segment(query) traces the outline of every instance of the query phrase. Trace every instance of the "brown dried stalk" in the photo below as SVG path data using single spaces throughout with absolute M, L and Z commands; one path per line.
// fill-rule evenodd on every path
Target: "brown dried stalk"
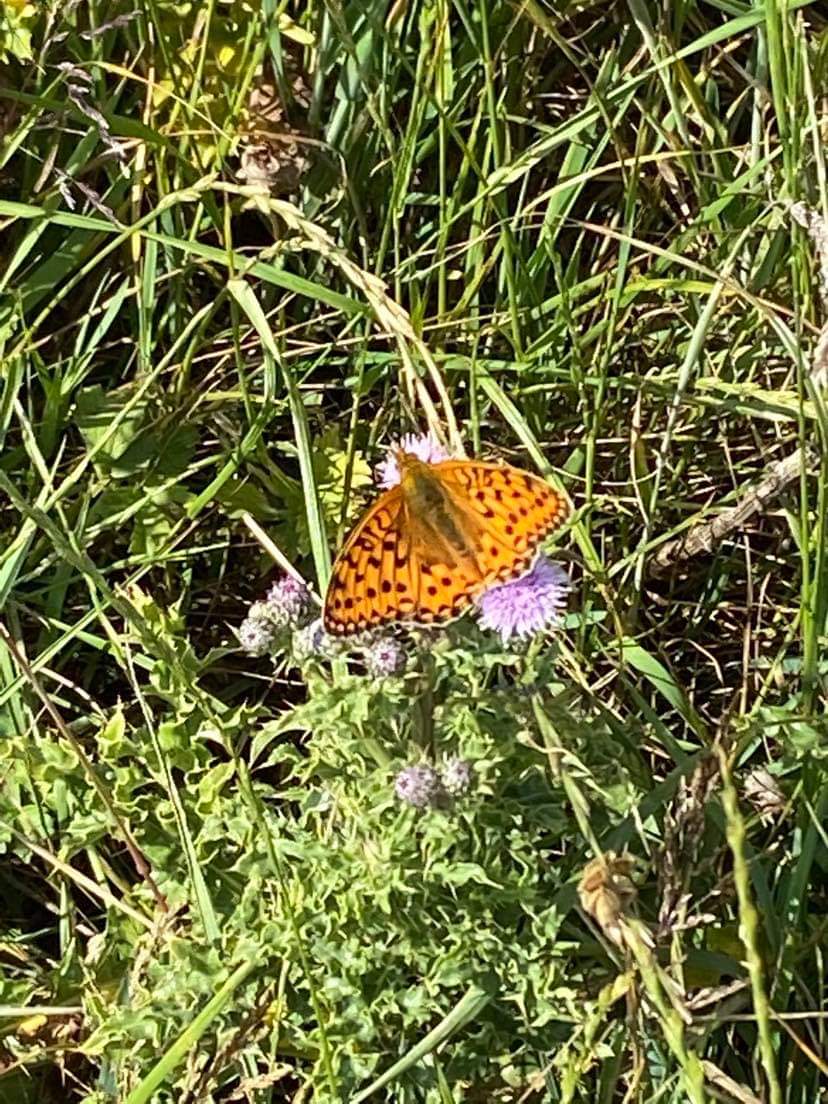
M 799 450 L 778 461 L 774 461 L 767 466 L 766 473 L 757 485 L 753 488 L 734 506 L 721 512 L 712 521 L 696 524 L 683 537 L 667 542 L 658 549 L 653 561 L 654 567 L 662 569 L 676 563 L 713 550 L 731 533 L 741 528 L 755 514 L 760 512 L 791 483 L 800 477 L 803 464 L 803 452 Z M 806 458 L 810 463 L 815 451 L 808 448 Z
M 664 825 L 664 842 L 659 854 L 657 865 L 660 904 L 657 938 L 663 938 L 678 927 L 685 926 L 687 906 L 690 902 L 689 886 L 690 878 L 698 860 L 699 848 L 705 827 L 705 809 L 716 780 L 716 761 L 711 755 L 700 759 L 689 779 L 682 777 L 675 797 L 665 812 Z

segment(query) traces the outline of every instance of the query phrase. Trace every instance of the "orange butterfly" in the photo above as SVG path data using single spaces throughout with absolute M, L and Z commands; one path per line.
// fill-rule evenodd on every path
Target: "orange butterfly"
M 392 622 L 429 623 L 448 620 L 458 615 L 478 594 L 492 584 L 517 579 L 530 568 L 539 542 L 567 519 L 568 503 L 539 477 L 507 465 L 473 460 L 445 460 L 430 464 L 401 448 L 396 454 L 401 481 L 383 493 L 358 522 L 335 561 L 325 600 L 324 625 L 330 634 L 348 635 Z

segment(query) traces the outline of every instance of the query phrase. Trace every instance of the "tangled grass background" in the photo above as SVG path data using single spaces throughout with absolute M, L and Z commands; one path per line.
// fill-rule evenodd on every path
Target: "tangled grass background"
M 355 3 L 0 2 L 0 217 L 2 224 L 0 455 L 0 1100 L 27 1102 L 525 1101 L 813 1104 L 825 1097 L 826 793 L 826 305 L 826 19 L 820 4 L 467 2 Z M 327 651 L 311 616 L 340 540 L 366 500 L 389 441 L 437 424 L 450 442 L 551 475 L 570 493 L 574 518 L 555 554 L 573 583 L 556 628 L 507 641 L 471 619 L 354 651 Z M 271 588 L 295 572 L 309 587 L 278 608 Z

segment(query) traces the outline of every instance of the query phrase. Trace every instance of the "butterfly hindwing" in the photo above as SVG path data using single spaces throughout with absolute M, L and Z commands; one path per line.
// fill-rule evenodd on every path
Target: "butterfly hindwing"
M 379 498 L 352 530 L 334 564 L 325 602 L 324 623 L 327 631 L 340 635 L 358 632 L 374 627 L 390 619 L 397 593 L 396 564 L 400 554 L 399 549 L 401 538 L 400 523 L 403 505 L 400 487 L 394 487 Z
M 337 635 L 347 635 L 398 622 L 439 622 L 458 615 L 468 603 L 480 581 L 473 573 L 458 573 L 456 566 L 426 561 L 418 556 L 404 527 L 402 511 L 379 509 L 381 499 L 358 525 L 335 562 L 326 598 L 324 620 L 327 631 Z
M 482 581 L 473 564 L 450 565 L 444 562 L 427 560 L 413 548 L 411 558 L 417 597 L 415 620 L 424 624 L 444 622 L 460 615 L 480 587 Z
M 532 474 L 506 465 L 479 461 L 456 460 L 443 462 L 435 466 L 435 472 L 460 508 L 472 511 L 483 531 L 477 556 L 482 575 L 486 581 L 514 579 L 530 567 L 538 546 L 545 537 L 564 522 L 569 512 L 567 501 L 542 479 Z

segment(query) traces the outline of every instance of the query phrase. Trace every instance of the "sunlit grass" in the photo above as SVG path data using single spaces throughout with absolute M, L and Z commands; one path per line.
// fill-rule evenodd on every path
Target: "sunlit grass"
M 539 4 L 275 5 L 25 7 L 0 1 L 2 275 L 0 642 L 0 838 L 3 842 L 0 1099 L 46 1102 L 280 1100 L 816 1101 L 827 1072 L 822 948 L 826 922 L 826 410 L 814 351 L 825 316 L 818 244 L 790 214 L 793 201 L 828 217 L 825 153 L 826 26 L 818 5 L 652 5 L 554 10 Z M 358 653 L 302 654 L 283 632 L 274 658 L 244 655 L 235 631 L 285 563 L 322 596 L 338 542 L 367 499 L 370 469 L 401 434 L 431 428 L 458 450 L 533 468 L 572 499 L 573 519 L 553 552 L 574 581 L 563 629 L 514 652 L 465 621 L 432 638 L 410 637 L 405 677 L 371 680 Z M 415 762 L 442 764 L 458 754 L 474 766 L 474 792 L 423 813 L 394 796 L 394 773 Z M 782 460 L 793 477 L 706 546 L 684 556 L 681 541 L 742 503 Z M 602 907 L 585 907 L 577 886 L 612 855 L 630 856 L 628 893 L 599 883 Z

